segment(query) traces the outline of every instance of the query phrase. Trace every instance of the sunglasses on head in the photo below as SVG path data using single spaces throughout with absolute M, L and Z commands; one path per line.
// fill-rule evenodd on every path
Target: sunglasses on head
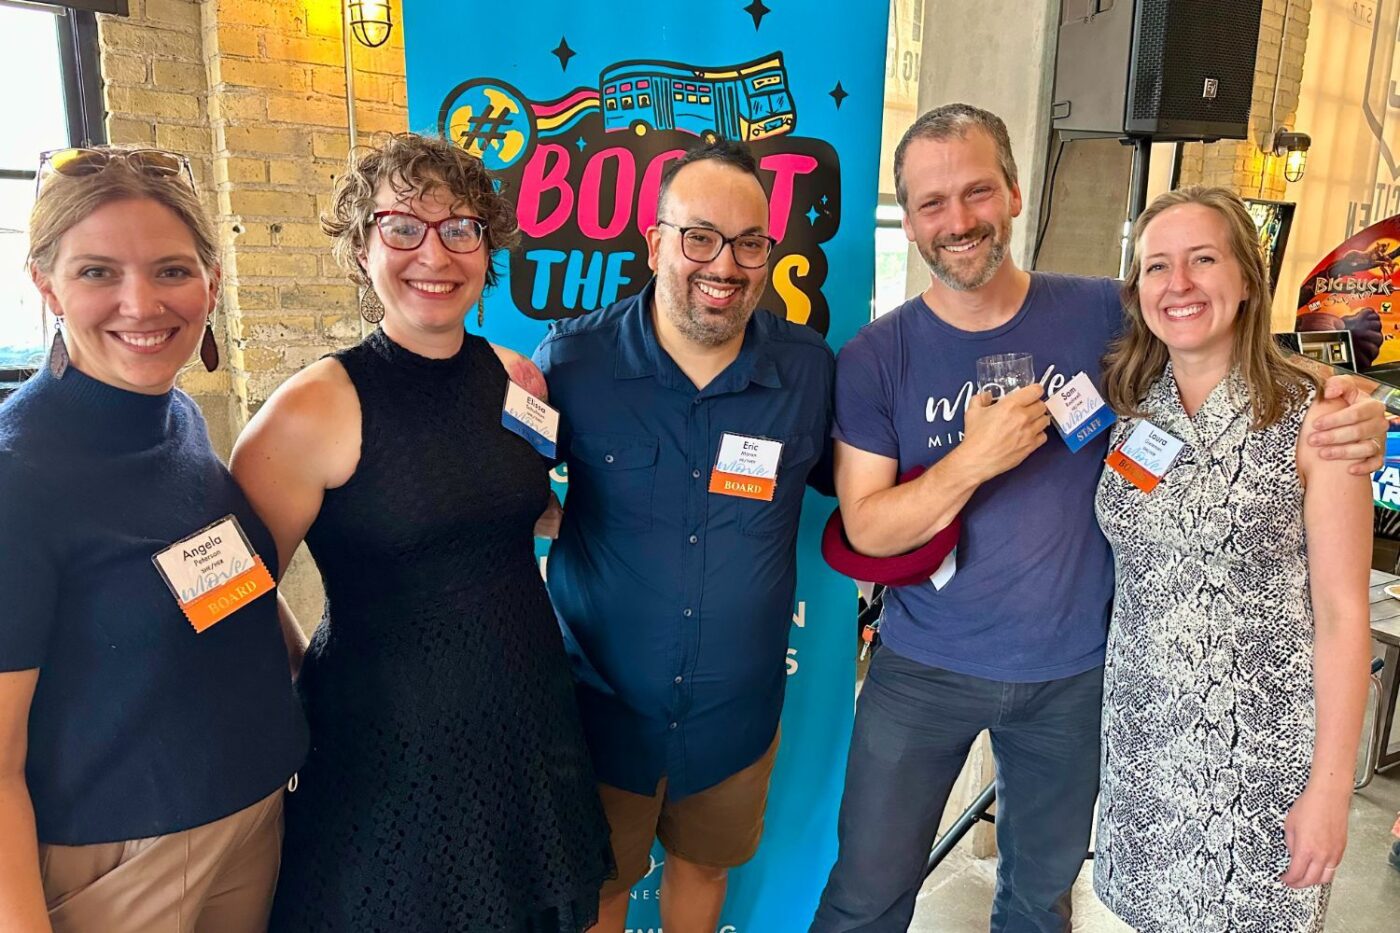
M 118 161 L 124 163 L 128 168 L 145 176 L 155 178 L 176 178 L 183 175 L 192 190 L 195 186 L 191 165 L 187 157 L 181 154 L 157 149 L 119 149 L 71 147 L 42 152 L 36 177 L 36 194 L 49 174 L 55 173 L 70 177 L 79 177 L 99 174 Z

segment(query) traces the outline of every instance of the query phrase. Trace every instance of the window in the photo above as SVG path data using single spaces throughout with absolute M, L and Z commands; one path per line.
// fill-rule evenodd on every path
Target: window
M 16 6 L 0 4 L 0 86 L 24 91 L 0 95 L 0 159 L 0 293 L 6 297 L 0 308 L 0 391 L 43 359 L 52 323 L 45 318 L 42 304 L 23 267 L 28 241 L 28 220 L 33 201 L 38 152 L 70 145 L 99 144 L 105 141 L 97 52 L 96 21 L 92 9 L 125 14 L 124 2 L 87 3 L 88 11 L 38 5 Z
M 638 94 L 638 107 L 651 107 L 651 98 L 649 94 Z
M 890 195 L 882 195 L 876 210 L 875 243 L 875 286 L 872 319 L 895 309 L 907 299 L 906 275 L 910 245 L 905 236 L 901 225 L 902 211 Z
M 629 95 L 621 98 L 621 106 L 625 109 L 633 109 L 633 97 Z

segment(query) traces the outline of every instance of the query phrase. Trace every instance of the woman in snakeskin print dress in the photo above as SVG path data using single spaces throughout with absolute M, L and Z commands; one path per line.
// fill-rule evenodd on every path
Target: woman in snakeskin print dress
M 1276 933 L 1321 930 L 1332 880 L 1345 845 L 1351 783 L 1368 675 L 1369 483 L 1305 443 L 1314 421 L 1340 404 L 1319 397 L 1311 374 L 1284 358 L 1269 336 L 1269 289 L 1249 216 L 1238 198 L 1222 188 L 1173 191 L 1156 200 L 1136 223 L 1136 251 L 1125 292 L 1129 329 L 1106 360 L 1108 402 L 1124 417 L 1114 430 L 1115 449 L 1145 420 L 1184 443 L 1155 488 L 1147 493 L 1114 469 L 1105 469 L 1097 494 L 1098 519 L 1116 554 L 1117 587 L 1106 664 L 1102 787 L 1095 868 L 1095 890 L 1114 912 L 1143 933 Z

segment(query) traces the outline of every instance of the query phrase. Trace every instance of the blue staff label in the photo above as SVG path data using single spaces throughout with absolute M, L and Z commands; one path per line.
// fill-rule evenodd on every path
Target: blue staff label
M 528 442 L 543 456 L 549 459 L 555 459 L 557 454 L 557 437 L 560 416 L 558 410 L 532 395 L 526 390 L 514 382 L 509 382 L 503 409 L 502 425 Z
M 1087 374 L 1081 371 L 1058 392 L 1048 397 L 1046 404 L 1058 431 L 1071 452 L 1077 452 L 1116 421 L 1116 416 L 1105 403 Z

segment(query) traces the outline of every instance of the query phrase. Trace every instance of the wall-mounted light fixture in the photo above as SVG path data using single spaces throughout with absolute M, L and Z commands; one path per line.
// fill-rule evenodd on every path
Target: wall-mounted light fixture
M 1311 143 L 1311 137 L 1306 133 L 1290 131 L 1280 131 L 1275 134 L 1273 142 L 1273 154 L 1284 157 L 1284 178 L 1290 182 L 1298 182 L 1303 176 L 1305 171 L 1307 156 Z
M 392 16 L 389 3 L 384 0 L 351 0 L 348 4 L 350 25 L 357 41 L 367 47 L 374 48 L 382 45 L 389 39 L 393 26 Z

